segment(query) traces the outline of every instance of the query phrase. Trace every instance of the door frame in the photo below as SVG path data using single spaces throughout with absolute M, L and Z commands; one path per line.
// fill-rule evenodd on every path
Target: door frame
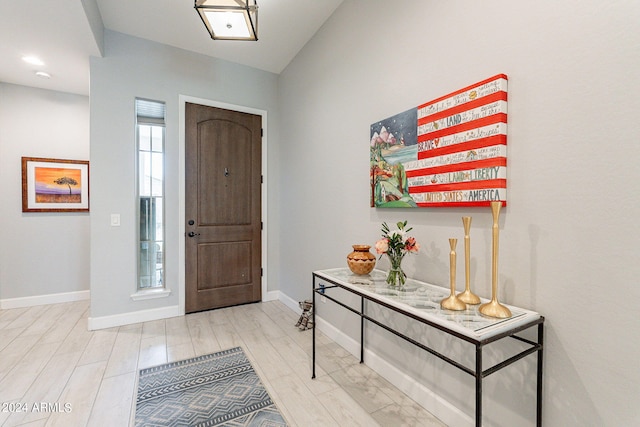
M 178 193 L 179 206 L 178 225 L 179 240 L 178 251 L 178 263 L 179 269 L 178 274 L 179 282 L 178 286 L 179 300 L 179 308 L 182 314 L 185 315 L 186 275 L 185 263 L 186 259 L 185 230 L 185 172 L 185 106 L 187 102 L 191 103 L 261 116 L 263 133 L 261 148 L 261 156 L 263 183 L 261 187 L 261 216 L 263 225 L 261 243 L 261 261 L 263 272 L 261 279 L 262 302 L 278 299 L 277 291 L 270 294 L 267 290 L 268 265 L 267 260 L 268 235 L 267 231 L 267 184 L 268 180 L 267 167 L 267 142 L 268 130 L 267 111 L 253 108 L 185 95 L 179 95 L 179 144 Z

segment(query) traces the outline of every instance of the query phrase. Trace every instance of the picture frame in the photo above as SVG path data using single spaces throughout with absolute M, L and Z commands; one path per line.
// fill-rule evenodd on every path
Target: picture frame
M 21 157 L 22 173 L 22 212 L 89 212 L 89 161 L 28 157 Z

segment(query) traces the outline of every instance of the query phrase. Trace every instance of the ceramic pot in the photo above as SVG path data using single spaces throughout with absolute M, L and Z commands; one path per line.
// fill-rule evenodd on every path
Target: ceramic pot
M 376 262 L 376 258 L 373 254 L 369 252 L 370 246 L 368 245 L 352 245 L 354 251 L 347 255 L 347 263 L 350 269 L 354 274 L 361 275 L 369 274 L 375 266 Z

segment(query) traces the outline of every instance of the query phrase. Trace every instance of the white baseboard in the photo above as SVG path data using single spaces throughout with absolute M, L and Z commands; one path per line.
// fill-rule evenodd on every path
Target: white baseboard
M 376 354 L 365 349 L 365 353 L 364 358 L 366 365 L 376 372 L 440 420 L 447 426 L 464 427 L 471 427 L 476 424 L 472 418 L 428 388 L 394 366 Z M 359 353 L 359 343 L 355 343 L 357 344 Z
M 264 294 L 263 295 L 262 302 L 274 301 L 280 299 L 280 291 L 269 291 Z
M 90 290 L 82 291 L 51 294 L 35 296 L 5 299 L 0 300 L 0 309 L 9 309 L 43 305 L 61 303 L 71 302 L 90 299 Z
M 89 317 L 88 322 L 88 330 L 94 330 L 103 329 L 131 324 L 159 320 L 174 317 L 183 316 L 185 312 L 179 308 L 181 307 L 177 306 L 164 307 L 155 309 L 144 310 L 133 312 L 107 316 L 97 317 Z
M 155 309 L 145 310 L 108 316 L 96 317 L 90 317 L 88 320 L 88 326 L 89 330 L 95 330 L 127 325 L 130 324 L 170 318 L 185 315 L 184 311 L 178 306 L 171 306 Z M 263 295 L 263 302 L 271 301 L 280 299 L 281 292 L 277 291 L 271 291 Z
M 279 294 L 279 301 L 280 301 L 293 311 L 297 313 L 298 315 L 302 313 L 302 309 L 299 306 L 298 302 L 294 300 L 287 295 L 281 292 Z
M 376 372 L 448 426 L 459 426 L 470 427 L 474 425 L 474 420 L 447 401 L 439 396 L 430 389 L 418 382 L 372 351 L 365 348 L 364 360 L 366 365 Z M 316 315 L 315 319 L 318 330 L 356 357 L 360 358 L 360 343 L 339 330 L 320 316 Z M 298 303 L 282 293 L 279 300 L 295 312 L 300 313 Z
M 331 324 L 318 315 L 314 316 L 319 330 L 324 333 L 327 337 L 334 341 L 353 355 L 358 358 L 360 357 L 360 345 L 357 341 L 340 331 Z M 369 351 L 365 349 L 365 357 Z

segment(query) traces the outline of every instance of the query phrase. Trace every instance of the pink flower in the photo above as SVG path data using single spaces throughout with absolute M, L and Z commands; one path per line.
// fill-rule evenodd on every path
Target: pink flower
M 409 252 L 418 252 L 420 248 L 420 247 L 419 243 L 417 243 L 414 237 L 408 237 L 405 243 L 405 249 Z
M 378 240 L 375 245 L 376 252 L 379 254 L 383 254 L 387 252 L 389 248 L 388 242 L 389 243 L 388 239 L 384 238 L 379 240 Z

